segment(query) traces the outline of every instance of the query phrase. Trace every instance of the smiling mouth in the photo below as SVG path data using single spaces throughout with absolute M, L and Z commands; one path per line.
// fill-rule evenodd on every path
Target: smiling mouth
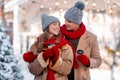
M 58 29 L 54 29 L 55 32 L 59 32 L 59 30 Z

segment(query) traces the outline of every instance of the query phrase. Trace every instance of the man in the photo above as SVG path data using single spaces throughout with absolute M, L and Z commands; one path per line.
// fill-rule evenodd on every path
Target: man
M 79 1 L 75 3 L 73 7 L 69 8 L 66 12 L 64 16 L 65 20 L 65 24 L 62 26 L 61 27 L 61 32 L 64 36 L 72 45 L 74 49 L 74 54 L 75 52 L 74 58 L 73 69 L 72 69 L 70 74 L 68 76 L 68 80 L 90 80 L 90 73 L 89 69 L 93 68 L 97 68 L 101 65 L 102 61 L 99 51 L 98 41 L 97 40 L 97 36 L 90 32 L 86 30 L 86 28 L 83 22 L 82 21 L 84 7 L 85 7 L 83 3 Z

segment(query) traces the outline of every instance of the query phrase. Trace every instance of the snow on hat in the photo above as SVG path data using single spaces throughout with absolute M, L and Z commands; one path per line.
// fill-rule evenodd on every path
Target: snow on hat
M 42 29 L 44 32 L 46 28 L 51 24 L 55 22 L 59 22 L 60 23 L 59 19 L 53 16 L 49 16 L 46 14 L 42 14 L 42 18 L 41 16 L 42 22 Z
M 80 24 L 82 22 L 83 12 L 82 11 L 85 7 L 84 3 L 80 1 L 79 1 L 75 3 L 73 7 L 69 8 L 66 12 L 64 16 L 65 19 L 77 24 Z

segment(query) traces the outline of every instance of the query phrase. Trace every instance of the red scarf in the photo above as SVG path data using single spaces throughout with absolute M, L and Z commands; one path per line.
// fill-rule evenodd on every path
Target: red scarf
M 86 30 L 86 28 L 84 24 L 82 23 L 81 22 L 80 27 L 78 30 L 74 31 L 70 31 L 66 30 L 66 25 L 65 24 L 60 28 L 62 29 L 60 29 L 62 34 L 70 39 L 75 39 L 79 38 L 83 35 Z M 70 44 L 73 50 L 74 58 L 73 64 L 73 68 L 78 68 L 77 58 L 76 57 L 76 52 L 74 47 L 69 41 L 69 46 Z
M 71 39 L 77 39 L 78 38 L 82 35 L 83 35 L 86 30 L 86 28 L 84 24 L 82 23 L 81 22 L 80 27 L 78 30 L 74 31 L 70 31 L 66 30 L 66 25 L 64 24 L 60 29 L 62 34 Z
M 51 38 L 49 39 L 44 41 L 44 46 L 47 46 L 51 44 L 55 44 L 56 38 Z

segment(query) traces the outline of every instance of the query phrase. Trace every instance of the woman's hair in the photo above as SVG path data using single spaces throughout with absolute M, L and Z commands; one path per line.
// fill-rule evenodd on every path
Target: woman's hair
M 38 39 L 37 40 L 39 41 L 35 42 L 35 47 L 36 45 L 37 52 L 39 52 L 43 51 L 44 45 L 43 45 L 45 40 L 46 40 L 50 37 L 48 37 L 50 33 L 49 30 L 48 26 L 45 31 L 39 36 L 38 35 Z M 55 35 L 51 38 L 56 38 L 56 39 L 55 43 L 59 43 L 60 42 L 60 38 L 61 34 L 60 33 L 57 35 Z

